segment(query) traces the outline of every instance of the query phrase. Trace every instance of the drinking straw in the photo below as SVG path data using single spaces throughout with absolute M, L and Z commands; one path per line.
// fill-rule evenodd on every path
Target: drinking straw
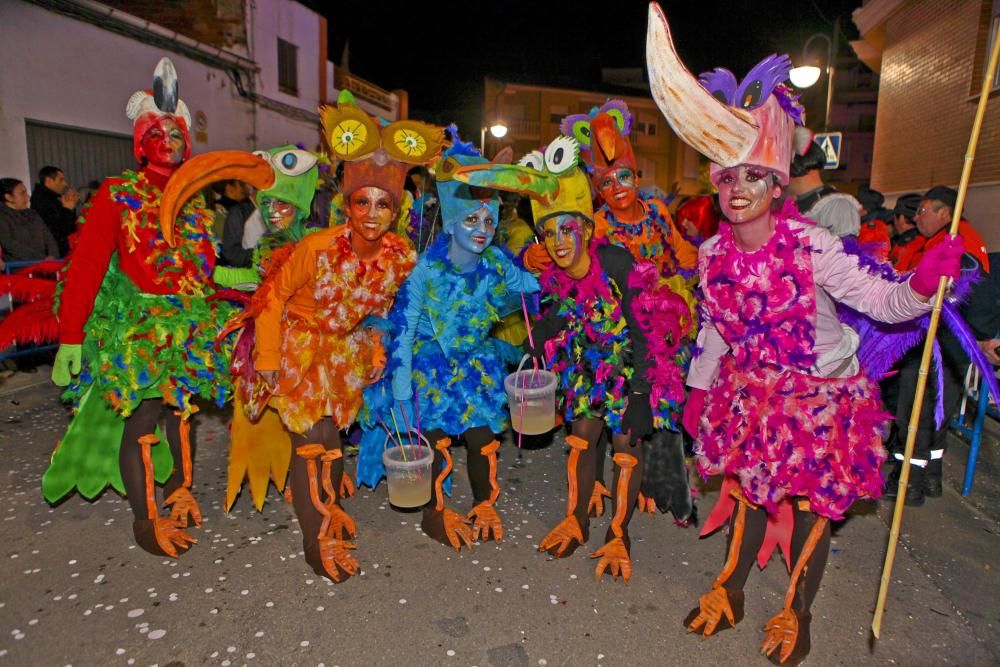
M 420 425 L 419 398 L 418 390 L 414 387 L 414 406 L 416 423 L 417 433 L 418 448 L 422 449 L 422 433 Z M 422 451 L 421 452 L 422 457 Z
M 401 435 L 398 427 L 398 423 L 395 417 L 394 410 L 390 409 L 390 414 L 396 430 L 397 436 L 399 439 L 400 447 L 403 451 L 404 461 L 405 459 L 405 448 L 403 448 Z
M 398 401 L 406 429 L 410 443 L 410 446 L 413 447 L 413 442 L 412 431 L 409 424 L 408 419 L 405 413 L 405 410 L 401 401 Z M 419 432 L 418 434 L 418 443 L 419 441 Z
M 400 442 L 393 438 L 392 433 L 383 419 L 378 421 L 386 431 L 390 440 L 398 447 L 401 449 L 403 456 L 403 460 L 406 461 L 406 457 L 405 450 L 402 446 Z

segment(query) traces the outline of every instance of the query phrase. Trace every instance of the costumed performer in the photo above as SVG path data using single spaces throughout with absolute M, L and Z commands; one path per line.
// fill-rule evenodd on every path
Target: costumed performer
M 55 503 L 75 488 L 88 500 L 110 485 L 126 495 L 135 518 L 132 526 L 137 543 L 152 554 L 176 556 L 197 541 L 185 531 L 189 517 L 200 526 L 201 514 L 191 492 L 194 447 L 190 437 L 190 416 L 198 410 L 191 400 L 197 396 L 222 405 L 229 397 L 230 385 L 226 371 L 231 343 L 215 346 L 216 337 L 234 309 L 225 302 L 207 299 L 214 291 L 211 275 L 216 261 L 216 241 L 211 230 L 212 216 L 201 195 L 184 204 L 177 221 L 158 217 L 162 190 L 191 151 L 189 110 L 179 98 L 176 73 L 169 59 L 162 58 L 155 71 L 153 90 L 137 91 L 128 102 L 127 113 L 133 124 L 133 147 L 141 169 L 106 179 L 84 210 L 79 239 L 61 283 L 57 312 L 60 345 L 51 374 L 55 384 L 69 387 L 63 396 L 75 404 L 76 412 L 43 477 L 43 495 Z M 155 483 L 164 483 L 164 505 L 172 507 L 169 517 L 159 516 Z M 156 433 L 161 416 L 165 416 L 167 446 Z
M 461 141 L 454 126 L 450 126 L 451 144 L 435 165 L 444 232 L 429 246 L 404 284 L 389 315 L 391 341 L 387 346 L 388 361 L 383 381 L 366 392 L 366 411 L 371 411 L 371 434 L 364 435 L 359 460 L 359 483 L 375 486 L 384 475 L 382 455 L 384 435 L 379 423 L 419 423 L 435 453 L 433 468 L 435 497 L 423 508 L 423 532 L 457 550 L 475 540 L 502 539 L 503 527 L 495 506 L 500 490 L 496 479 L 499 442 L 496 436 L 508 427 L 507 395 L 504 386 L 507 365 L 517 361 L 519 350 L 489 334 L 502 316 L 521 309 L 521 294 L 539 291 L 538 281 L 532 274 L 516 266 L 507 251 L 493 243 L 499 216 L 499 196 L 495 190 L 469 186 L 454 179 L 454 174 L 461 166 L 490 164 L 472 144 Z M 449 446 L 461 440 L 466 444 L 468 472 L 473 494 L 473 507 L 466 517 L 446 507 L 442 482 L 452 468 Z M 390 410 L 406 408 L 413 400 L 417 405 L 402 418 L 391 418 Z M 496 161 L 510 161 L 509 149 Z
M 597 444 L 605 428 L 610 429 L 616 467 L 611 522 L 603 545 L 594 555 L 598 577 L 606 571 L 627 581 L 631 575 L 629 521 L 637 503 L 644 459 L 640 440 L 675 420 L 684 399 L 683 374 L 674 359 L 692 324 L 689 306 L 682 297 L 660 286 L 655 265 L 635 259 L 627 250 L 594 237 L 593 211 L 588 180 L 578 167 L 579 145 L 573 137 L 559 136 L 544 149 L 525 156 L 518 165 L 465 166 L 459 169 L 455 177 L 476 186 L 510 190 L 531 196 L 536 229 L 551 258 L 551 266 L 541 277 L 544 299 L 550 307 L 534 329 L 532 354 L 545 357 L 549 368 L 559 377 L 565 418 L 570 424 L 568 474 L 568 507 L 566 517 L 540 542 L 539 549 L 560 557 L 568 556 L 589 538 L 589 516 L 587 500 L 593 491 L 598 464 Z
M 256 189 L 255 199 L 263 229 L 254 233 L 249 222 L 245 236 L 252 236 L 246 244 L 253 254 L 252 266 L 246 268 L 217 266 L 214 273 L 217 284 L 234 288 L 217 294 L 244 306 L 221 331 L 224 338 L 237 331 L 230 367 L 233 384 L 233 417 L 230 427 L 230 448 L 225 509 L 230 510 L 246 478 L 255 507 L 262 509 L 271 479 L 279 490 L 284 489 L 291 457 L 291 440 L 276 411 L 267 406 L 268 389 L 257 378 L 252 356 L 255 340 L 254 320 L 268 303 L 268 290 L 274 285 L 269 277 L 277 275 L 300 239 L 319 229 L 306 225 L 319 176 L 316 154 L 290 145 L 253 153 L 233 150 L 204 153 L 189 160 L 176 172 L 164 191 L 161 215 L 170 220 L 180 205 L 196 192 L 213 183 L 235 180 L 249 184 Z M 346 474 L 341 487 L 342 497 L 354 491 Z
M 324 135 L 332 154 L 346 162 L 343 176 L 349 224 L 319 231 L 303 238 L 266 288 L 267 302 L 255 319 L 256 342 L 254 356 L 255 370 L 272 392 L 270 403 L 292 435 L 293 453 L 290 472 L 294 508 L 301 526 L 306 560 L 317 573 L 339 583 L 358 572 L 358 563 L 349 551 L 355 546 L 345 538 L 355 535 L 355 524 L 339 504 L 344 466 L 339 431 L 351 427 L 361 406 L 363 388 L 380 377 L 385 361 L 379 333 L 369 323 L 369 317 L 385 318 L 398 289 L 415 264 L 416 254 L 405 240 L 388 231 L 399 209 L 404 179 L 409 165 L 426 163 L 437 156 L 443 139 L 441 129 L 410 120 L 398 121 L 380 129 L 370 116 L 342 96 L 337 105 L 321 108 Z
M 637 180 L 638 167 L 629 135 L 633 126 L 633 115 L 622 100 L 610 100 L 599 108 L 595 107 L 589 113 L 566 116 L 560 126 L 563 134 L 578 139 L 593 191 L 598 192 L 603 203 L 594 214 L 595 236 L 627 249 L 635 259 L 648 261 L 656 264 L 661 284 L 686 299 L 694 317 L 695 300 L 691 286 L 696 275 L 697 249 L 676 229 L 665 201 L 640 193 Z M 679 424 L 669 420 L 644 442 L 645 457 L 639 503 L 640 509 L 653 513 L 657 507 L 664 512 L 672 510 L 678 525 L 686 526 L 693 518 L 694 509 Z M 603 464 L 606 439 L 602 438 L 598 447 L 599 469 L 589 506 L 593 516 L 603 514 L 603 498 L 610 495 L 603 483 Z M 686 372 L 693 340 L 688 340 L 673 362 Z
M 702 76 L 702 85 L 685 69 L 676 54 L 662 9 L 650 4 L 647 53 L 653 97 L 678 136 L 712 160 L 711 173 L 727 223 L 699 249 L 699 269 L 704 297 L 699 344 L 702 352 L 693 360 L 687 383 L 694 389 L 685 408 L 684 425 L 696 438 L 695 450 L 700 474 L 724 476 L 722 494 L 703 531 L 705 535 L 728 521 L 730 529 L 724 569 L 685 620 L 688 630 L 708 636 L 738 623 L 743 617 L 743 588 L 755 558 L 763 568 L 777 542 L 794 563 L 782 610 L 765 624 L 761 651 L 774 663 L 797 664 L 809 651 L 810 608 L 823 575 L 830 544 L 830 521 L 840 520 L 857 498 L 877 498 L 882 493 L 881 465 L 886 455 L 880 437 L 888 417 L 880 403 L 877 381 L 857 362 L 858 334 L 838 321 L 836 301 L 884 322 L 904 322 L 927 312 L 941 275 L 957 276 L 961 240 L 950 240 L 924 261 L 910 279 L 902 283 L 861 267 L 863 257 L 846 254 L 841 240 L 799 215 L 791 201 L 777 214 L 771 208 L 789 177 L 793 130 L 803 111 L 783 83 L 791 66 L 787 56 L 772 56 L 757 64 L 739 85 L 732 73 L 720 68 Z

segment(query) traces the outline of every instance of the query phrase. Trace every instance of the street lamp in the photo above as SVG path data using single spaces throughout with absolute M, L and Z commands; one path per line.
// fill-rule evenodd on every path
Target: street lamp
M 803 48 L 803 61 L 808 60 L 808 52 L 810 44 L 816 39 L 826 40 L 827 46 L 827 94 L 824 119 L 824 131 L 829 131 L 830 115 L 832 102 L 835 68 L 835 45 L 839 28 L 839 18 L 834 24 L 834 34 L 833 38 L 824 33 L 815 33 L 807 39 Z M 805 65 L 791 69 L 788 77 L 797 88 L 808 88 L 816 83 L 821 73 L 821 68 L 810 65 Z
M 499 139 L 507 135 L 508 127 L 501 122 L 497 122 L 489 128 L 489 131 L 492 136 Z M 487 129 L 486 127 L 481 127 L 481 153 L 485 156 L 485 137 Z

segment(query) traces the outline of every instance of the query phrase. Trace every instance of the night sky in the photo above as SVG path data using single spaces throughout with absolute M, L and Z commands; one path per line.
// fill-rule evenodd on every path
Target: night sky
M 595 9 L 579 9 L 596 3 L 543 0 L 469 0 L 462 2 L 389 3 L 376 0 L 339 0 L 331 9 L 318 2 L 315 6 L 328 17 L 330 59 L 339 64 L 345 41 L 350 40 L 350 71 L 388 89 L 405 88 L 410 94 L 410 116 L 438 123 L 457 121 L 466 136 L 478 132 L 485 78 L 605 91 L 600 78 L 601 67 L 644 67 L 648 4 L 642 0 L 615 0 Z M 841 52 L 849 52 L 848 39 L 857 39 L 857 31 L 850 19 L 851 11 L 861 5 L 861 0 L 666 0 L 661 3 L 671 25 L 682 60 L 696 73 L 718 66 L 728 67 L 739 77 L 770 52 L 789 53 L 796 65 L 800 64 L 802 45 L 811 33 L 833 31 L 832 21 L 839 15 L 842 35 Z M 815 54 L 820 58 L 826 43 L 817 39 Z

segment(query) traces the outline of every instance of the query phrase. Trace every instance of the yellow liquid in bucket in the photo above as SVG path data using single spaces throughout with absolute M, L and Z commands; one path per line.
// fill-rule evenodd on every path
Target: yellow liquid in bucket
M 410 475 L 389 476 L 388 481 L 388 493 L 390 503 L 396 507 L 409 508 L 422 506 L 430 502 L 432 485 L 428 483 L 429 479 L 423 475 L 414 474 Z
M 512 413 L 512 426 L 514 430 L 525 435 L 537 435 L 549 432 L 555 427 L 555 421 L 553 412 L 533 402 L 526 402 L 523 407 L 523 420 L 520 409 Z

